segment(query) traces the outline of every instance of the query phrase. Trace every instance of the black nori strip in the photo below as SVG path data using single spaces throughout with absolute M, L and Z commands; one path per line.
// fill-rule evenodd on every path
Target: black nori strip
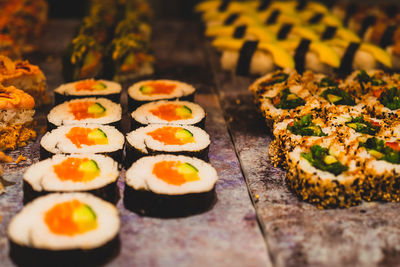
M 259 11 L 263 11 L 267 9 L 270 5 L 271 4 L 271 0 L 263 0 L 259 2 L 261 3 L 260 4 L 257 9 Z
M 360 45 L 360 43 L 353 42 L 351 43 L 350 43 L 345 52 L 341 60 L 340 66 L 338 70 L 338 73 L 341 75 L 345 76 L 351 73 L 352 69 L 353 61 L 356 53 Z
M 23 203 L 24 205 L 38 197 L 46 195 L 50 193 L 56 193 L 82 192 L 86 192 L 90 193 L 111 203 L 116 204 L 120 198 L 119 194 L 119 190 L 116 181 L 110 183 L 100 188 L 90 190 L 86 191 L 38 191 L 34 190 L 32 186 L 28 182 L 24 180 L 23 185 Z
M 319 23 L 323 18 L 324 16 L 324 14 L 319 12 L 318 13 L 314 13 L 316 14 L 310 18 L 308 22 L 308 23 L 313 24 Z
M 326 26 L 326 27 L 321 37 L 321 40 L 327 40 L 331 39 L 335 36 L 337 29 L 337 27 L 331 26 Z
M 134 119 L 131 115 L 131 131 L 132 131 L 140 127 L 143 127 L 149 125 L 147 124 L 143 124 Z M 184 124 L 187 125 L 192 125 L 200 128 L 204 130 L 205 128 L 205 124 L 206 116 L 205 116 L 198 122 L 194 124 Z M 151 124 L 150 122 L 149 124 Z M 165 124 L 167 124 L 166 122 Z
M 306 7 L 307 3 L 307 0 L 298 0 L 298 5 L 296 6 L 296 10 L 298 10 L 298 11 L 302 10 Z
M 308 52 L 311 41 L 307 39 L 302 39 L 298 46 L 297 46 L 294 57 L 295 65 L 297 67 L 295 67 L 298 73 L 303 73 L 305 69 L 305 61 L 307 52 Z
M 243 38 L 245 34 L 247 29 L 247 25 L 241 25 L 236 27 L 233 34 L 233 38 L 238 39 L 239 39 Z
M 286 23 L 282 25 L 278 32 L 277 36 L 278 40 L 282 40 L 287 39 L 287 37 L 291 30 L 293 26 L 293 24 Z
M 397 26 L 395 25 L 391 25 L 387 26 L 381 38 L 380 42 L 380 46 L 383 48 L 385 48 L 390 45 L 393 44 L 393 38 L 394 34 L 397 29 Z
M 259 42 L 257 41 L 248 41 L 244 42 L 241 49 L 240 48 L 239 56 L 236 69 L 236 74 L 239 75 L 248 75 L 249 73 L 251 60 L 257 48 Z
M 395 17 L 399 10 L 398 11 L 398 6 L 394 4 L 392 4 L 388 5 L 385 9 L 385 11 L 384 11 L 386 15 L 390 18 L 395 18 Z
M 19 266 L 58 266 L 62 267 L 67 266 L 102 266 L 104 265 L 119 254 L 121 246 L 119 235 L 100 247 L 86 250 L 82 249 L 64 250 L 54 250 L 38 249 L 18 244 L 9 239 L 10 250 L 9 255 L 14 263 Z
M 97 94 L 89 95 L 70 95 L 62 94 L 55 92 L 54 91 L 55 101 L 55 105 L 61 104 L 61 103 L 75 99 L 78 99 L 91 97 L 102 98 L 106 98 L 110 100 L 115 103 L 120 103 L 120 99 L 121 93 L 110 94 L 106 95 L 95 95 Z
M 142 101 L 133 99 L 128 93 L 128 111 L 131 112 L 132 112 L 142 105 L 146 104 L 151 102 L 164 100 L 173 101 L 178 100 L 182 101 L 186 101 L 193 102 L 194 100 L 195 92 L 185 96 L 170 98 L 157 99 L 153 100 L 148 100 Z
M 276 23 L 277 20 L 280 14 L 280 10 L 276 9 L 271 12 L 271 13 L 268 17 L 265 23 L 268 24 L 272 24 Z
M 125 208 L 144 216 L 166 218 L 171 218 L 184 217 L 205 212 L 211 209 L 217 200 L 215 189 L 215 187 L 210 191 L 198 193 L 191 193 L 179 195 L 175 195 L 157 194 L 150 191 L 142 190 L 135 190 L 126 184 L 125 186 L 123 199 Z
M 127 141 L 126 143 L 126 147 L 125 168 L 127 169 L 136 161 L 142 157 L 147 156 L 153 156 L 161 154 L 182 155 L 184 155 L 190 157 L 195 157 L 203 160 L 207 162 L 209 162 L 208 154 L 209 152 L 209 144 L 208 146 L 197 151 L 189 151 L 183 150 L 171 152 L 162 150 L 152 150 L 151 148 L 147 147 L 146 146 L 148 153 L 145 153 L 141 151 L 133 146 Z
M 361 29 L 359 33 L 359 36 L 362 38 L 369 27 L 374 25 L 375 24 L 377 19 L 376 16 L 372 15 L 367 15 L 362 22 L 361 27 Z
M 227 17 L 223 24 L 226 25 L 231 25 L 238 19 L 239 15 L 238 13 L 233 13 Z
M 349 21 L 352 15 L 356 12 L 357 8 L 357 4 L 355 3 L 351 3 L 347 5 L 344 21 L 345 22 L 343 22 L 345 26 L 348 26 Z
M 230 5 L 230 0 L 222 0 L 222 1 L 219 7 L 218 6 L 218 11 L 221 12 L 223 12 L 227 10 L 229 3 Z

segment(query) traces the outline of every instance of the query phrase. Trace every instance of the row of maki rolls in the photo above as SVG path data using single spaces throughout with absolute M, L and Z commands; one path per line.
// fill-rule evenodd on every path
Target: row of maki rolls
M 398 90 L 400 80 L 398 74 L 390 74 L 381 70 L 355 71 L 345 79 L 333 78 L 308 71 L 300 76 L 296 71 L 287 69 L 268 74 L 256 80 L 249 88 L 253 93 L 257 104 L 271 130 L 273 137 L 269 147 L 270 160 L 273 165 L 287 169 L 286 181 L 289 188 L 304 201 L 314 204 L 319 208 L 344 208 L 360 204 L 362 200 L 369 201 L 400 201 L 400 192 L 397 188 L 400 181 L 399 173 L 400 153 L 399 95 Z
M 121 223 L 118 210 L 115 205 L 120 197 L 117 181 L 120 174 L 120 164 L 123 158 L 124 135 L 119 131 L 122 113 L 121 105 L 109 100 L 120 96 L 121 87 L 118 83 L 104 80 L 96 80 L 90 79 L 62 85 L 55 89 L 56 101 L 57 105 L 47 115 L 48 131 L 40 141 L 40 161 L 30 166 L 23 175 L 23 196 L 24 208 L 13 217 L 8 227 L 8 234 L 10 242 L 10 256 L 18 266 L 59 266 L 84 265 L 93 266 L 102 265 L 118 254 L 120 247 L 119 231 Z
M 66 81 L 73 81 L 91 78 L 102 78 L 121 82 L 153 74 L 153 65 L 154 59 L 150 47 L 152 10 L 146 1 L 139 0 L 117 1 L 109 0 L 105 1 L 91 0 L 89 6 L 87 14 L 82 20 L 78 27 L 77 32 L 65 51 L 63 59 L 63 76 Z
M 141 215 L 159 217 L 181 217 L 204 212 L 212 208 L 216 200 L 215 185 L 218 178 L 216 170 L 208 162 L 208 155 L 210 143 L 210 137 L 204 129 L 205 125 L 206 113 L 202 107 L 193 102 L 196 89 L 189 84 L 172 80 L 148 80 L 136 83 L 128 89 L 129 107 L 131 114 L 131 131 L 126 136 L 126 185 L 124 193 L 124 199 L 125 207 Z
M 199 3 L 194 10 L 200 14 L 205 26 L 205 35 L 212 40 L 211 44 L 221 55 L 220 61 L 223 69 L 234 72 L 239 75 L 263 75 L 280 68 L 295 68 L 300 74 L 307 70 L 329 74 L 349 75 L 352 71 L 361 69 L 370 70 L 379 68 L 387 70 L 399 70 L 400 66 L 397 37 L 398 33 L 396 19 L 383 20 L 381 16 L 374 16 L 364 13 L 365 21 L 358 23 L 357 14 L 349 12 L 350 18 L 343 14 L 341 5 L 330 6 L 316 1 L 235 1 L 207 0 Z M 349 5 L 355 10 L 357 8 L 353 5 Z M 375 23 L 381 25 L 374 28 Z M 374 40 L 379 37 L 379 41 Z

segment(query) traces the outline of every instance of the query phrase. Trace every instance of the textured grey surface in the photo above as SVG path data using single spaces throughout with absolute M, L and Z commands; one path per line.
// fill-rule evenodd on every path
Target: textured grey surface
M 320 210 L 313 206 L 299 200 L 288 189 L 284 182 L 285 173 L 282 169 L 272 167 L 268 160 L 268 147 L 271 140 L 269 130 L 255 107 L 253 98 L 247 88 L 254 79 L 241 77 L 220 70 L 217 56 L 209 46 L 207 50 L 209 55 L 219 93 L 221 103 L 236 150 L 255 206 L 260 224 L 265 237 L 273 265 L 278 266 L 400 266 L 400 203 L 364 203 L 359 206 L 347 209 Z
M 210 133 L 212 143 L 209 156 L 211 164 L 217 169 L 219 180 L 216 185 L 217 201 L 213 209 L 203 214 L 177 219 L 159 219 L 142 217 L 125 209 L 121 200 L 117 204 L 121 217 L 122 225 L 120 233 L 121 247 L 119 254 L 106 265 L 111 266 L 266 266 L 270 265 L 265 242 L 257 222 L 255 211 L 250 200 L 245 182 L 216 96 L 213 92 L 212 83 L 212 76 L 205 57 L 201 40 L 197 39 L 201 34 L 191 34 L 193 31 L 199 33 L 199 26 L 192 23 L 184 24 L 177 22 L 159 23 L 155 25 L 154 49 L 157 60 L 157 77 L 178 79 L 192 83 L 200 90 L 195 100 L 207 110 L 206 130 Z M 17 165 L 7 163 L 4 178 L 7 182 L 7 193 L 0 196 L 0 266 L 13 266 L 8 256 L 9 249 L 6 234 L 6 228 L 12 216 L 22 208 L 22 175 L 27 166 L 38 160 L 38 141 L 25 148 L 11 153 L 15 160 L 21 153 L 29 159 Z M 48 25 L 41 51 L 32 56 L 32 61 L 40 65 L 48 78 L 49 89 L 53 89 L 62 82 L 60 56 L 65 43 L 71 38 L 76 21 L 56 20 Z M 44 110 L 37 115 L 39 124 L 44 125 Z M 124 185 L 122 172 L 118 184 L 122 192 Z M 190 34 L 193 38 L 184 38 Z

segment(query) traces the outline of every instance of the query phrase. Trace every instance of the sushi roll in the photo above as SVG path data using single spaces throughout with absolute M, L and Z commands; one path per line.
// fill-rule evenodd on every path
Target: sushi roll
M 126 172 L 126 184 L 124 194 L 124 203 L 127 208 L 142 215 L 154 217 L 181 217 L 203 212 L 210 209 L 216 200 L 215 191 L 215 185 L 218 178 L 216 170 L 209 164 L 199 159 L 184 156 L 166 155 L 159 155 L 151 157 L 144 157 L 135 162 Z
M 126 138 L 127 142 L 126 155 L 126 166 L 130 167 L 132 163 L 141 157 L 149 155 L 153 155 L 162 153 L 181 154 L 202 159 L 208 162 L 208 153 L 210 142 L 209 135 L 203 130 L 197 127 L 191 126 L 163 125 L 152 124 L 145 127 L 139 128 L 127 134 Z
M 171 80 L 147 80 L 145 81 L 141 81 L 134 84 L 128 88 L 128 108 L 131 112 L 141 105 L 147 103 L 151 101 L 164 100 L 181 100 L 192 101 L 194 100 L 195 88 L 189 84 L 177 81 Z
M 351 73 L 343 82 L 343 86 L 341 86 L 345 91 L 355 96 L 362 96 L 368 93 L 380 90 L 384 87 L 390 86 L 394 83 L 392 77 L 388 73 L 381 70 L 367 70 L 369 71 L 363 70 L 357 70 Z
M 375 200 L 380 200 L 394 202 L 400 202 L 400 144 L 396 138 L 385 139 L 373 137 L 369 138 L 364 138 L 364 140 L 360 139 L 359 148 L 357 152 L 357 156 L 363 167 L 365 177 L 363 194 L 363 198 L 368 201 Z
M 334 135 L 336 131 L 335 127 L 329 127 L 325 120 L 317 115 L 312 115 L 308 114 L 294 119 L 286 119 L 281 122 L 275 123 L 273 131 L 274 138 L 269 147 L 269 153 L 271 161 L 274 166 L 283 165 L 285 168 L 286 164 L 286 155 L 298 145 L 306 146 L 307 144 L 311 144 L 320 138 Z
M 95 78 L 100 76 L 102 72 L 103 64 L 103 48 L 93 37 L 84 35 L 77 35 L 71 42 L 68 46 L 63 56 L 63 63 L 62 68 L 63 76 L 65 81 L 73 81 L 91 78 Z
M 18 89 L 13 86 L 5 87 L 0 84 L 0 150 L 13 150 L 27 145 L 28 141 L 36 139 L 37 134 L 34 128 L 34 124 L 33 117 L 35 113 L 34 106 L 35 106 L 35 102 L 34 98 L 23 91 Z
M 105 98 L 81 98 L 65 102 L 53 108 L 47 116 L 48 126 L 48 131 L 63 125 L 84 124 L 97 124 L 110 125 L 120 129 L 120 125 L 122 116 L 122 109 L 120 104 L 117 104 Z
M 102 80 L 98 80 L 91 79 L 87 80 L 82 80 L 61 85 L 54 90 L 55 100 L 56 105 L 61 103 L 67 101 L 77 98 L 96 97 L 103 97 L 111 100 L 116 103 L 120 103 L 120 97 L 122 88 L 120 84 L 112 81 Z
M 382 86 L 381 89 L 373 91 L 367 94 L 363 100 L 365 104 L 368 111 L 376 117 L 382 119 L 398 119 L 400 115 L 400 89 L 395 86 Z
M 362 190 L 363 176 L 361 167 L 356 165 L 356 161 L 351 158 L 348 154 L 345 147 L 336 141 L 325 139 L 321 143 L 308 147 L 297 146 L 288 156 L 288 169 L 286 181 L 290 189 L 300 198 L 305 201 L 315 205 L 320 209 L 327 208 L 345 208 L 359 204 L 362 198 Z
M 115 255 L 119 248 L 119 239 L 118 234 L 120 226 L 120 220 L 115 206 L 88 193 L 55 193 L 40 197 L 28 204 L 16 215 L 11 219 L 7 233 L 9 238 L 11 259 L 20 266 L 86 266 L 101 265 Z
M 42 160 L 50 157 L 55 154 L 69 154 L 96 153 L 108 155 L 118 162 L 122 163 L 122 152 L 124 144 L 124 136 L 114 127 L 95 124 L 87 124 L 85 125 L 75 125 L 61 126 L 44 135 L 41 140 L 40 156 Z
M 119 194 L 116 183 L 119 174 L 118 165 L 112 158 L 101 155 L 93 154 L 76 154 L 72 155 L 56 155 L 51 158 L 41 161 L 30 166 L 23 175 L 24 183 L 24 204 L 39 196 L 53 192 L 70 192 L 87 191 L 99 197 L 112 202 L 116 202 Z
M 167 124 L 190 125 L 196 126 L 204 129 L 205 124 L 206 114 L 203 108 L 197 104 L 191 102 L 185 101 L 166 101 L 162 100 L 160 101 L 152 102 L 145 104 L 141 106 L 131 113 L 132 120 L 131 125 L 131 129 L 133 130 L 139 127 L 144 126 L 150 124 Z

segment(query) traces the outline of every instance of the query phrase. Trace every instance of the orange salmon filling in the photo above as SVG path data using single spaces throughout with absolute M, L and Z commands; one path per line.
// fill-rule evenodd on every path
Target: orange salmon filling
M 188 175 L 189 174 L 184 174 L 180 172 L 179 173 L 179 168 L 183 163 L 179 161 L 161 161 L 154 164 L 154 166 L 152 172 L 156 177 L 171 185 L 178 185 L 178 186 L 190 181 L 195 181 L 200 179 L 197 173 Z
M 62 235 L 73 236 L 77 234 L 81 234 L 92 230 L 97 228 L 97 220 L 91 221 L 79 221 L 78 217 L 77 210 L 84 208 L 86 205 L 75 199 L 75 200 L 68 201 L 61 203 L 57 204 L 45 213 L 44 220 L 51 232 Z
M 53 166 L 54 171 L 59 179 L 62 181 L 64 181 L 83 182 L 90 181 L 97 177 L 99 173 L 99 171 L 93 172 L 86 172 L 79 169 L 81 165 L 82 164 L 87 162 L 90 160 L 87 158 L 69 158 L 58 164 Z
M 175 90 L 176 86 L 175 84 L 167 84 L 163 82 L 151 82 L 147 83 L 143 86 L 148 86 L 152 88 L 153 89 L 145 94 L 149 95 L 166 94 L 170 94 Z
M 93 132 L 94 131 L 98 130 L 97 128 L 95 129 L 79 127 L 73 127 L 66 135 L 66 136 L 77 148 L 81 148 L 83 144 L 84 145 L 90 146 L 94 145 L 103 144 L 108 144 L 108 138 L 102 139 L 93 139 L 89 137 L 89 134 Z
M 70 111 L 74 116 L 74 117 L 76 120 L 80 120 L 90 118 L 96 118 L 101 116 L 96 116 L 96 114 L 90 113 L 88 111 L 89 107 L 94 104 L 96 103 L 94 102 L 77 102 L 73 103 L 69 103 L 69 107 Z
M 99 81 L 91 80 L 85 80 L 76 83 L 75 86 L 76 91 L 90 91 L 90 92 L 98 90 L 94 86 L 101 83 Z
M 161 105 L 155 109 L 150 110 L 150 111 L 153 115 L 158 117 L 164 120 L 168 121 L 172 121 L 191 118 L 193 117 L 190 113 L 190 116 L 184 116 L 180 115 L 177 113 L 177 109 L 183 107 L 182 105 L 172 104 L 164 104 L 166 105 Z
M 194 142 L 194 138 L 192 137 L 189 139 L 185 139 L 179 138 L 177 137 L 177 133 L 182 130 L 184 129 L 180 127 L 173 127 L 167 126 L 165 127 L 159 128 L 151 132 L 147 133 L 147 135 L 151 136 L 153 139 L 163 143 L 165 145 L 182 145 L 187 143 Z

